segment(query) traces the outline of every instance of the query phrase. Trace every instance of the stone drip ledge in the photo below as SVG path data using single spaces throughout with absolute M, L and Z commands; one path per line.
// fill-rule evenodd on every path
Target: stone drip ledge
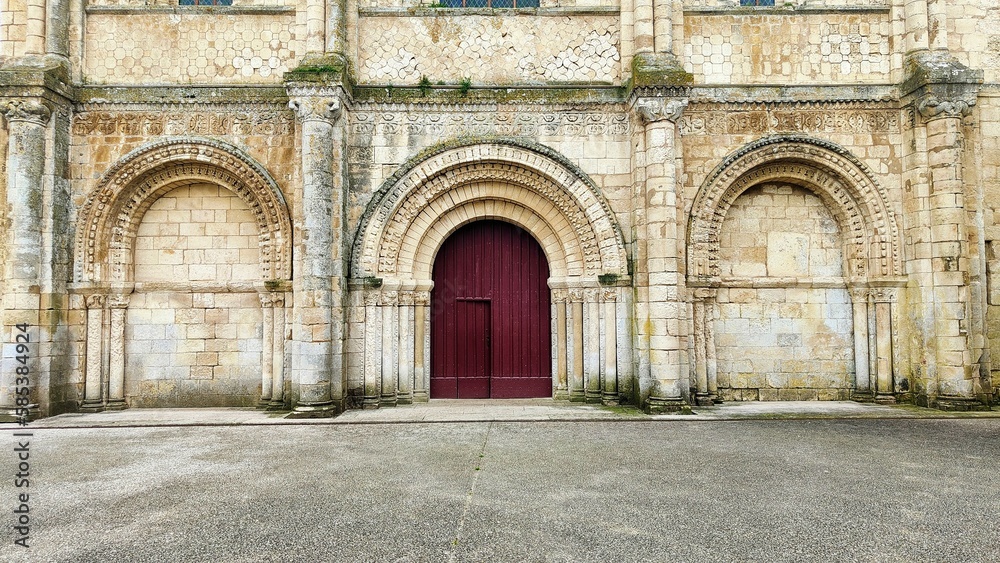
M 544 16 L 609 15 L 619 15 L 621 11 L 619 7 L 610 7 L 597 6 L 593 7 L 553 7 L 531 8 L 467 8 L 397 7 L 359 8 L 358 15 L 366 17 L 407 17 L 450 16 Z
M 130 15 L 153 14 L 168 14 L 206 16 L 213 15 L 223 16 L 242 15 L 294 15 L 297 7 L 291 6 L 88 6 L 85 10 L 86 14 L 95 15 Z
M 866 5 L 856 6 L 852 5 L 836 6 L 790 6 L 786 5 L 764 6 L 707 7 L 690 7 L 684 8 L 684 16 L 755 16 L 810 15 L 832 15 L 875 13 L 890 14 L 891 5 Z M 781 1 L 777 0 L 776 4 Z

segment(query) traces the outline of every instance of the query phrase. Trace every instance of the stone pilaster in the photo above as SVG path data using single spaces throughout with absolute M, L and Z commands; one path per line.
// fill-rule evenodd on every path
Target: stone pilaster
M 682 329 L 682 302 L 678 290 L 680 279 L 680 260 L 678 245 L 679 200 L 677 190 L 677 122 L 687 104 L 687 100 L 671 100 L 659 98 L 640 98 L 635 105 L 643 124 L 644 176 L 637 204 L 642 207 L 635 219 L 637 257 L 635 281 L 637 290 L 636 311 L 636 330 L 639 353 L 648 355 L 646 359 L 640 358 L 640 377 L 648 377 L 646 384 L 641 386 L 650 390 L 644 406 L 650 412 L 681 411 L 687 409 L 685 382 L 687 378 L 682 376 L 682 351 L 687 348 L 686 335 Z M 648 362 L 648 376 L 643 371 Z
M 27 325 L 32 340 L 29 344 L 28 367 L 32 407 L 38 402 L 36 389 L 41 371 L 41 356 L 38 344 L 41 298 L 44 218 L 43 197 L 46 145 L 46 129 L 52 114 L 48 105 L 37 99 L 16 99 L 6 102 L 1 108 L 8 123 L 7 180 L 7 208 L 4 212 L 7 230 L 5 255 L 6 259 L 2 274 L 0 292 L 0 309 L 3 313 L 2 356 L 0 360 L 0 420 L 12 420 L 16 418 L 15 392 L 15 373 L 16 325 Z
M 292 370 L 294 416 L 328 416 L 335 414 L 343 397 L 342 373 L 344 266 L 343 222 L 344 218 L 343 127 L 338 123 L 342 113 L 342 102 L 336 89 L 327 93 L 293 96 L 289 106 L 297 113 L 301 152 L 302 190 L 296 201 L 294 218 L 297 223 L 295 253 Z
M 692 298 L 693 317 L 694 357 L 696 388 L 695 402 L 700 406 L 712 406 L 717 398 L 717 369 L 715 365 L 714 331 L 712 309 L 717 291 L 713 289 L 701 288 L 694 290 Z

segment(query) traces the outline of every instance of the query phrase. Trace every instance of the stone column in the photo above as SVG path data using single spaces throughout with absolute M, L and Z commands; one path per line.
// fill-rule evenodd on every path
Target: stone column
M 102 391 L 104 387 L 104 365 L 105 317 L 104 311 L 107 304 L 107 295 L 94 294 L 86 296 L 85 301 L 87 310 L 86 317 L 86 341 L 85 345 L 86 361 L 84 367 L 84 384 L 85 388 L 84 397 L 80 410 L 84 412 L 98 412 L 104 409 L 104 395 Z
M 262 325 L 261 380 L 261 396 L 258 404 L 258 408 L 265 408 L 270 405 L 272 393 L 273 357 L 273 336 L 274 332 L 273 313 L 273 297 L 271 293 L 259 293 L 259 298 L 261 303 Z
M 651 412 L 685 411 L 686 374 L 682 376 L 682 351 L 688 347 L 681 323 L 682 303 L 679 296 L 680 264 L 677 242 L 679 233 L 676 158 L 676 123 L 687 104 L 687 100 L 668 100 L 660 98 L 641 98 L 636 103 L 637 110 L 644 123 L 645 178 L 640 201 L 644 212 L 636 222 L 637 246 L 641 247 L 636 265 L 636 287 L 643 288 L 636 303 L 637 335 L 648 342 L 649 395 L 644 408 Z M 640 354 L 648 348 L 644 345 L 639 345 Z
M 292 381 L 298 386 L 293 391 L 294 411 L 291 416 L 332 416 L 338 408 L 333 399 L 342 400 L 342 368 L 344 263 L 343 223 L 344 213 L 343 190 L 343 129 L 338 123 L 342 108 L 340 98 L 327 96 L 298 96 L 288 103 L 298 116 L 301 152 L 302 190 L 296 201 L 295 219 L 297 223 L 295 255 Z
M 382 299 L 380 303 L 380 310 L 382 318 L 381 353 L 382 357 L 381 368 L 381 381 L 379 399 L 379 406 L 395 406 L 397 402 L 398 362 L 397 350 L 398 342 L 398 290 L 392 289 L 382 291 Z
M 872 291 L 872 301 L 874 309 L 875 339 L 875 379 L 874 383 L 875 401 L 884 404 L 892 404 L 896 402 L 895 397 L 893 355 L 893 331 L 892 310 L 896 297 L 896 290 L 889 288 L 880 288 Z
M 948 20 L 946 0 L 926 0 L 927 23 L 928 37 L 928 46 L 931 50 L 948 51 L 947 29 Z
M 347 53 L 347 4 L 346 0 L 328 0 L 326 5 L 327 9 L 326 36 L 326 52 L 344 55 Z
M 411 288 L 399 292 L 398 321 L 398 352 L 399 356 L 398 367 L 397 394 L 396 398 L 397 404 L 409 404 L 413 402 L 413 394 L 415 363 L 415 336 L 414 293 Z
M 653 0 L 653 20 L 654 42 L 654 52 L 658 54 L 672 55 L 673 47 L 673 0 Z
M 712 406 L 717 395 L 717 383 L 715 373 L 709 376 L 709 357 L 714 358 L 714 339 L 711 314 L 711 302 L 715 299 L 716 290 L 702 288 L 694 290 L 693 301 L 693 325 L 696 390 L 695 401 L 700 406 Z
M 606 405 L 617 405 L 619 401 L 617 354 L 617 343 L 618 339 L 617 332 L 617 300 L 618 289 L 613 287 L 601 289 L 602 324 L 601 331 L 603 336 L 602 355 L 602 403 Z
M 868 311 L 869 289 L 865 287 L 851 287 L 850 292 L 852 301 L 855 369 L 855 386 L 853 398 L 859 401 L 872 401 L 874 397 L 870 374 L 869 351 L 869 322 Z
M 569 313 L 567 323 L 568 338 L 567 351 L 569 372 L 569 397 L 571 401 L 584 401 L 586 397 L 584 372 L 585 368 L 584 353 L 584 340 L 585 334 L 583 317 L 585 308 L 583 289 L 572 289 L 568 291 L 567 304 Z
M 46 51 L 46 0 L 26 0 L 26 31 L 25 54 L 30 55 L 43 55 Z
M 551 296 L 552 317 L 554 321 L 552 332 L 553 351 L 555 356 L 554 369 L 556 376 L 556 390 L 553 398 L 566 401 L 570 398 L 568 382 L 568 361 L 570 356 L 569 349 L 570 342 L 567 331 L 567 308 L 568 292 L 564 289 L 553 289 Z
M 366 409 L 378 408 L 380 403 L 382 368 L 382 314 L 379 304 L 381 297 L 381 289 L 366 289 L 364 295 L 365 312 L 364 331 L 364 356 L 363 377 L 364 381 L 362 407 Z
M 903 37 L 905 54 L 909 54 L 914 52 L 927 50 L 929 45 L 928 38 L 928 22 L 927 5 L 926 0 L 904 0 L 904 33 Z
M 601 403 L 602 396 L 601 373 L 602 369 L 601 362 L 601 307 L 599 290 L 595 288 L 587 288 L 584 292 L 583 316 L 584 324 L 584 394 L 585 402 L 592 403 Z
M 430 289 L 418 289 L 414 295 L 414 377 L 413 398 L 414 402 L 425 402 L 429 400 L 430 348 L 430 317 L 429 313 L 430 297 Z
M 305 13 L 306 21 L 306 36 L 305 45 L 307 53 L 320 53 L 324 52 L 326 44 L 326 0 L 307 0 Z
M 633 26 L 634 50 L 634 54 L 651 54 L 654 50 L 654 21 L 653 4 L 655 0 L 634 0 L 634 9 L 633 14 L 634 22 Z
M 286 406 L 284 387 L 285 387 L 285 375 L 284 371 L 285 353 L 286 298 L 284 293 L 273 293 L 270 299 L 272 306 L 272 315 L 271 357 L 271 374 L 270 379 L 271 385 L 269 410 L 284 410 Z
M 126 368 L 125 335 L 126 315 L 130 297 L 131 289 L 118 293 L 112 294 L 108 301 L 110 312 L 109 359 L 109 372 L 107 406 L 107 410 L 121 410 L 127 407 L 125 400 L 125 378 Z
M 34 395 L 41 371 L 39 343 L 40 333 L 39 328 L 40 292 L 42 281 L 43 234 L 44 228 L 43 192 L 46 148 L 46 128 L 51 116 L 51 110 L 45 103 L 34 99 L 16 99 L 5 103 L 2 107 L 8 126 L 7 174 L 6 209 L 0 215 L 6 219 L 6 245 L 0 292 L 3 331 L 0 362 L 0 420 L 15 420 L 17 412 L 15 401 L 16 337 L 15 325 L 26 324 L 31 338 L 28 367 L 33 406 L 38 402 Z
M 933 295 L 933 341 L 936 348 L 936 390 L 928 390 L 928 400 L 937 394 L 937 402 L 941 408 L 969 408 L 959 405 L 975 401 L 974 378 L 979 372 L 971 353 L 968 332 L 970 299 L 969 276 L 969 251 L 967 215 L 962 169 L 964 144 L 962 119 L 975 103 L 975 97 L 945 99 L 931 93 L 917 101 L 917 109 L 926 124 L 927 161 L 930 189 L 926 204 L 930 210 L 931 230 L 930 240 Z

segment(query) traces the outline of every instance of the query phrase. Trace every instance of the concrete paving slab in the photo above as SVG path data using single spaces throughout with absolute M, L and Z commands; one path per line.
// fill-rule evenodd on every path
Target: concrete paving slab
M 1000 419 L 745 420 L 738 423 L 684 417 L 668 424 L 616 420 L 527 422 L 62 428 L 31 429 L 31 546 L 28 550 L 12 545 L 13 529 L 0 533 L 0 561 L 49 562 L 449 561 L 460 562 L 497 561 L 705 561 L 884 561 L 996 563 L 995 529 L 1000 503 Z M 0 509 L 10 514 L 16 491 L 11 478 L 0 484 Z M 15 438 L 5 430 L 0 440 L 12 445 Z
M 45 428 L 196 426 L 312 425 L 339 424 L 380 424 L 429 422 L 444 423 L 504 421 L 512 422 L 599 421 L 672 421 L 801 418 L 953 418 L 1000 417 L 1000 410 L 976 412 L 955 413 L 904 405 L 885 405 L 840 401 L 736 402 L 707 407 L 694 407 L 692 415 L 648 415 L 633 407 L 608 407 L 547 399 L 516 399 L 512 400 L 434 400 L 424 403 L 369 410 L 350 410 L 334 418 L 314 419 L 285 419 L 286 413 L 265 411 L 249 408 L 134 409 L 83 414 L 64 414 L 32 422 L 30 427 Z M 16 424 L 0 424 L 0 429 L 15 429 Z

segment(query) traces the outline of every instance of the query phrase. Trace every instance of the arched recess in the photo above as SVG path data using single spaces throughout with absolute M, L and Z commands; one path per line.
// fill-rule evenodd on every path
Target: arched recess
M 624 239 L 611 209 L 598 188 L 583 172 L 553 150 L 536 144 L 507 139 L 484 142 L 456 141 L 428 149 L 410 160 L 379 189 L 366 209 L 353 245 L 351 267 L 356 306 L 365 306 L 364 322 L 351 325 L 352 334 L 363 334 L 363 352 L 357 358 L 351 387 L 363 387 L 363 402 L 367 407 L 426 399 L 429 379 L 429 314 L 432 267 L 438 250 L 450 233 L 475 220 L 494 219 L 512 223 L 531 233 L 541 245 L 550 267 L 549 287 L 552 291 L 553 374 L 555 394 L 581 400 L 616 402 L 629 369 L 627 324 L 628 273 Z
M 692 203 L 687 234 L 687 281 L 694 288 L 695 346 L 695 383 L 699 401 L 710 402 L 717 391 L 713 326 L 718 288 L 730 287 L 815 287 L 846 288 L 851 296 L 854 332 L 855 395 L 890 400 L 893 392 L 893 347 L 896 291 L 904 284 L 900 236 L 895 215 L 890 206 L 887 193 L 869 169 L 846 149 L 831 142 L 798 135 L 779 135 L 761 139 L 739 149 L 724 159 L 706 178 Z M 769 183 L 787 183 L 804 188 L 819 197 L 838 223 L 843 241 L 845 276 L 839 279 L 728 279 L 720 275 L 720 230 L 731 206 L 746 190 Z
M 126 321 L 130 298 L 137 285 L 134 278 L 135 242 L 139 226 L 150 207 L 163 195 L 185 187 L 212 185 L 238 197 L 248 208 L 256 225 L 260 274 L 257 282 L 231 284 L 221 279 L 198 283 L 180 279 L 155 282 L 155 290 L 189 294 L 188 300 L 215 293 L 251 294 L 260 305 L 246 305 L 258 309 L 263 326 L 261 348 L 261 401 L 283 403 L 284 311 L 285 292 L 290 288 L 292 229 L 287 207 L 278 185 L 263 167 L 237 147 L 215 140 L 188 138 L 169 138 L 143 146 L 129 153 L 107 171 L 88 196 L 80 211 L 76 236 L 74 278 L 86 294 L 87 328 L 84 411 L 125 407 Z

